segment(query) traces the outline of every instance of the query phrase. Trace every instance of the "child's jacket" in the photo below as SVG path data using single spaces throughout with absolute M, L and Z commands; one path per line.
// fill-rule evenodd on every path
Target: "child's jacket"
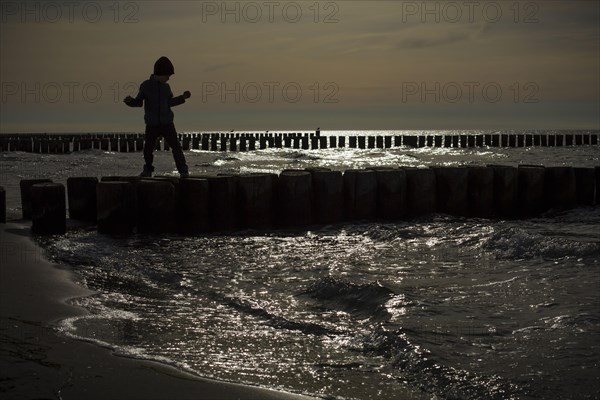
M 140 86 L 138 95 L 126 104 L 132 107 L 140 107 L 144 104 L 144 118 L 146 125 L 153 126 L 172 124 L 174 119 L 174 115 L 170 107 L 175 106 L 185 103 L 185 98 L 181 96 L 174 97 L 169 85 L 166 83 L 162 83 L 152 77 L 155 75 L 151 75 L 149 79 L 143 82 Z

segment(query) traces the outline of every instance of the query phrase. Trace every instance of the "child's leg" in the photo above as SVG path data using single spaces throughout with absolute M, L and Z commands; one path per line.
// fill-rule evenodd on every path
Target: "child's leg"
M 177 137 L 177 133 L 174 124 L 170 124 L 163 127 L 162 134 L 165 139 L 171 148 L 178 172 L 180 173 L 188 173 L 188 167 L 186 163 L 185 157 L 180 143 Z
M 153 153 L 156 146 L 156 141 L 158 137 L 160 130 L 158 126 L 154 127 L 155 126 L 146 126 L 144 145 L 143 153 L 145 162 L 145 169 L 152 170 L 153 160 Z

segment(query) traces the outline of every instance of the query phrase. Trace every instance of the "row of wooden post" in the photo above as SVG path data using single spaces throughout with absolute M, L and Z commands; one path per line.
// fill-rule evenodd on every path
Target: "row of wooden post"
M 598 145 L 599 134 L 594 133 L 580 134 L 561 133 L 553 134 L 525 134 L 429 135 L 369 136 L 322 136 L 315 134 L 286 133 L 256 134 L 233 133 L 225 134 L 206 134 L 179 134 L 179 140 L 184 150 L 225 151 L 237 152 L 271 148 L 312 149 L 342 148 L 381 149 L 405 146 L 413 148 L 430 147 L 463 148 L 498 147 L 553 147 L 583 145 Z M 144 139 L 142 134 L 124 134 L 111 137 L 59 136 L 0 136 L 0 151 L 17 151 L 60 154 L 93 149 L 116 152 L 134 152 L 143 150 Z M 157 150 L 171 150 L 165 140 L 157 140 L 155 146 Z
M 200 176 L 187 178 L 165 177 L 146 178 L 130 177 L 74 177 L 67 180 L 69 218 L 97 223 L 98 232 L 112 234 L 151 233 L 179 233 L 188 235 L 212 232 L 224 232 L 248 229 L 302 228 L 356 221 L 394 221 L 436 213 L 467 217 L 490 218 L 532 218 L 550 209 L 568 209 L 580 206 L 591 206 L 600 203 L 600 168 L 547 167 L 523 165 L 518 167 L 492 165 L 476 167 L 385 168 L 338 171 L 321 168 L 302 170 L 284 170 L 279 175 L 266 173 L 241 175 Z M 32 232 L 42 234 L 60 234 L 66 231 L 65 185 L 44 179 L 29 179 L 20 181 L 23 219 L 32 219 Z

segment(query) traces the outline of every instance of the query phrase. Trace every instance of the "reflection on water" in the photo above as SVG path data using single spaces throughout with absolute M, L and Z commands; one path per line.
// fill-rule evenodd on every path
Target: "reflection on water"
M 62 331 L 116 348 L 122 354 L 167 362 L 201 375 L 319 395 L 358 399 L 438 398 L 443 399 L 590 399 L 600 397 L 600 272 L 599 268 L 600 210 L 582 209 L 525 221 L 469 220 L 436 216 L 393 224 L 346 225 L 305 232 L 278 231 L 266 234 L 248 231 L 237 235 L 192 237 L 137 235 L 118 239 L 99 235 L 94 231 L 79 231 L 42 241 L 53 259 L 74 269 L 80 282 L 99 294 L 74 301 L 90 311 L 90 315 L 61 322 Z M 425 148 L 297 150 L 272 149 L 242 153 L 191 151 L 185 153 L 192 174 L 275 172 L 288 168 L 327 167 L 338 170 L 376 166 L 402 166 L 516 164 L 595 166 L 600 164 L 600 146 L 547 148 L 483 149 Z M 92 150 L 63 155 L 0 152 L 0 183 L 7 191 L 8 219 L 20 216 L 19 179 L 43 177 L 64 183 L 69 176 L 138 175 L 143 164 L 141 153 L 115 153 Z M 154 153 L 157 174 L 177 174 L 170 153 Z
M 85 284 L 100 294 L 76 301 L 92 311 L 90 316 L 70 319 L 61 326 L 66 332 L 112 344 L 128 354 L 163 359 L 207 376 L 315 394 L 364 399 L 397 399 L 400 393 L 415 398 L 506 399 L 515 398 L 592 398 L 598 389 L 599 279 L 598 267 L 600 211 L 578 210 L 569 213 L 523 222 L 495 222 L 438 217 L 395 224 L 374 224 L 338 227 L 316 231 L 198 237 L 194 238 L 136 236 L 126 240 L 104 237 L 92 232 L 72 233 L 44 244 L 56 260 L 73 266 Z M 561 220 L 561 230 L 553 230 L 556 220 Z

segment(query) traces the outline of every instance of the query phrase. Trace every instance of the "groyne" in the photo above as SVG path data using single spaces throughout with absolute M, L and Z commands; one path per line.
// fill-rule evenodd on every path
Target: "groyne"
M 437 213 L 462 217 L 511 219 L 535 217 L 549 210 L 561 210 L 598 205 L 600 201 L 600 168 L 558 167 L 489 165 L 484 166 L 412 168 L 384 167 L 335 171 L 324 168 L 285 170 L 278 174 L 269 173 L 234 175 L 141 178 L 134 176 L 74 177 L 68 179 L 66 193 L 63 184 L 38 179 L 20 181 L 23 219 L 31 219 L 33 232 L 43 234 L 59 234 L 65 232 L 66 196 L 70 218 L 95 223 L 100 233 L 113 234 L 152 233 L 178 233 L 187 235 L 245 230 L 268 230 L 282 228 L 300 229 L 339 223 L 363 221 L 397 221 Z M 4 215 L 4 203 L 0 215 Z M 0 188 L 3 200 L 4 190 Z
M 179 134 L 179 139 L 184 150 L 193 150 L 239 152 L 273 148 L 301 149 L 305 150 L 338 148 L 383 149 L 398 147 L 418 148 L 425 147 L 468 148 L 497 147 L 552 147 L 590 145 L 598 145 L 600 133 L 595 132 L 583 133 L 559 132 L 553 133 L 544 133 L 446 134 L 413 134 L 369 136 L 345 135 L 322 136 L 318 133 L 213 133 Z M 88 134 L 0 134 L 0 151 L 19 151 L 37 153 L 61 154 L 94 149 L 116 152 L 138 152 L 143 150 L 144 142 L 144 134 L 138 133 L 125 134 L 113 133 L 92 133 Z M 166 142 L 160 138 L 156 143 L 156 150 L 171 150 Z

